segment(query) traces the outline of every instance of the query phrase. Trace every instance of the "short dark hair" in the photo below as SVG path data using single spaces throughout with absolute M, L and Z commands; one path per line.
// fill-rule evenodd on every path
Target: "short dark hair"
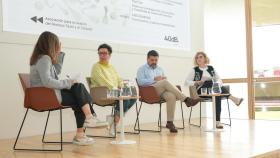
M 105 43 L 100 45 L 99 44 L 98 51 L 102 48 L 106 48 L 109 52 L 110 55 L 112 52 L 112 47 L 109 45 Z
M 159 56 L 158 52 L 154 50 L 150 50 L 147 55 L 147 59 L 148 58 L 151 56 L 158 57 Z

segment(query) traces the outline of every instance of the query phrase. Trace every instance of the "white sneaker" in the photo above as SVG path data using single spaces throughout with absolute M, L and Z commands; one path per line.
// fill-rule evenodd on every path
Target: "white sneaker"
M 115 129 L 114 124 L 115 126 L 114 121 L 114 116 L 112 115 L 108 115 L 107 114 L 106 119 L 109 124 L 109 130 L 108 128 L 109 132 L 110 137 L 111 136 L 115 136 Z
M 108 122 L 102 121 L 99 120 L 96 116 L 92 116 L 91 118 L 85 120 L 84 125 L 84 127 L 91 128 L 98 127 L 102 128 L 106 128 L 108 126 Z
M 223 129 L 223 125 L 219 122 L 221 121 L 216 121 L 216 128 L 219 129 Z
M 90 138 L 85 135 L 79 138 L 75 136 L 73 139 L 73 144 L 80 145 L 90 145 L 94 143 L 95 142 L 93 138 Z

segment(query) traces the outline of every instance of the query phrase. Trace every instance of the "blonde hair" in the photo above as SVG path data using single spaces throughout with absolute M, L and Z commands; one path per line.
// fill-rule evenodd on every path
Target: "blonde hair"
M 209 64 L 210 62 L 210 60 L 206 53 L 202 52 L 204 51 L 200 51 L 198 52 L 197 52 L 194 58 L 194 62 L 193 60 L 194 63 L 192 63 L 196 66 L 198 66 L 197 59 L 199 55 L 200 55 L 204 56 L 205 60 L 205 64 Z
M 58 59 L 58 53 L 56 52 L 59 47 L 59 40 L 57 36 L 53 33 L 52 32 L 44 31 L 39 37 L 33 51 L 32 55 L 30 59 L 30 65 L 32 65 L 36 64 L 37 60 L 43 55 L 48 55 L 51 59 L 53 64 L 56 64 Z

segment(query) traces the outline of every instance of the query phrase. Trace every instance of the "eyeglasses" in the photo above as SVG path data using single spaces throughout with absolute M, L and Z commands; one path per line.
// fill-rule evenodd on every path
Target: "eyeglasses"
M 197 56 L 196 59 L 203 58 L 205 57 L 203 56 Z
M 106 52 L 98 52 L 99 55 L 105 55 L 103 56 L 108 55 L 110 54 Z

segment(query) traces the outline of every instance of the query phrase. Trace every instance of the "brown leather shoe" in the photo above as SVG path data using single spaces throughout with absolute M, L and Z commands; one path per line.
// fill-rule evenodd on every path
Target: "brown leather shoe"
M 195 105 L 203 99 L 200 98 L 195 98 L 195 99 L 187 97 L 184 101 L 187 107 L 195 106 Z
M 171 133 L 177 133 L 178 132 L 174 124 L 172 123 L 167 123 L 166 125 L 167 126 L 165 127 L 169 129 Z

